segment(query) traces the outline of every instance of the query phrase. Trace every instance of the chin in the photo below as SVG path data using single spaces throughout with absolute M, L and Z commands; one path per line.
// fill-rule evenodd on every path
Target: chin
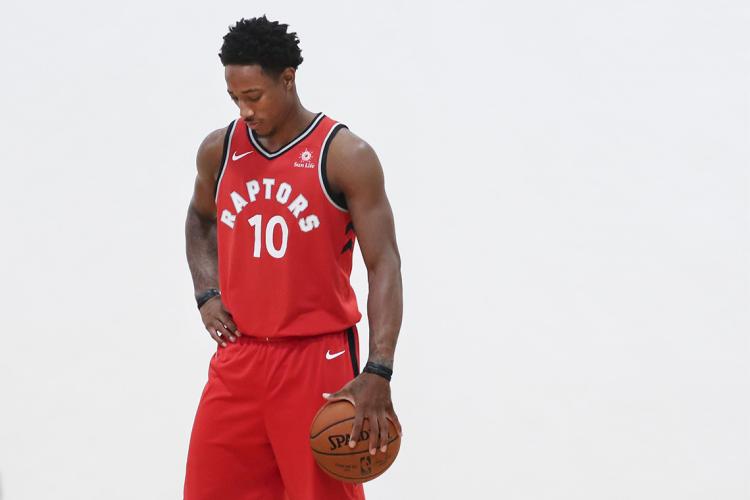
M 267 133 L 267 131 L 263 124 L 258 123 L 260 124 L 256 124 L 253 126 L 248 126 L 249 129 L 253 131 L 253 132 L 256 136 L 261 137 L 265 136 Z

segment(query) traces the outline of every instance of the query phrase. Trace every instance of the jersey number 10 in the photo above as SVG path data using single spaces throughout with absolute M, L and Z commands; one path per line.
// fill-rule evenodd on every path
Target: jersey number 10
M 277 259 L 282 258 L 285 254 L 287 248 L 288 236 L 288 227 L 283 217 L 279 215 L 272 216 L 266 225 L 265 234 L 265 246 L 269 255 Z M 254 236 L 253 257 L 260 258 L 261 254 L 262 238 L 262 214 L 257 214 L 248 219 L 250 225 L 254 230 Z M 274 235 L 276 227 L 281 227 L 281 244 L 279 248 L 274 247 Z

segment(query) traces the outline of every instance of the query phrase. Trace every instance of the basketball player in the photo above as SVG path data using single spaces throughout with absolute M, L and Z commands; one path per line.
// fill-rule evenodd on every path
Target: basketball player
M 402 313 L 400 262 L 391 208 L 385 193 L 382 168 L 373 149 L 344 125 L 323 114 L 304 108 L 298 95 L 295 76 L 302 59 L 297 35 L 263 17 L 238 21 L 226 34 L 220 53 L 229 95 L 239 108 L 239 118 L 208 135 L 198 149 L 196 182 L 186 221 L 187 256 L 201 318 L 217 348 L 209 363 L 208 379 L 197 410 L 190 441 L 184 489 L 184 500 L 245 500 L 254 499 L 327 500 L 364 498 L 363 487 L 334 480 L 316 466 L 309 444 L 309 428 L 316 411 L 328 400 L 347 399 L 356 406 L 350 447 L 359 439 L 368 439 L 371 455 L 387 450 L 388 419 L 402 432 L 392 405 L 389 384 Z M 370 342 L 368 362 L 360 375 L 357 324 L 361 317 L 349 280 L 356 237 L 368 271 Z M 370 419 L 370 434 L 360 434 L 364 418 Z

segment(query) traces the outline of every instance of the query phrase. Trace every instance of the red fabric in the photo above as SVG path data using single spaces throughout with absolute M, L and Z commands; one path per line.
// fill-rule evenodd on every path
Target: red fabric
M 309 430 L 313 417 L 325 401 L 322 392 L 334 393 L 355 376 L 347 336 L 345 332 L 299 338 L 269 340 L 241 337 L 238 342 L 219 347 L 210 361 L 208 379 L 197 410 L 189 446 L 184 489 L 184 500 L 364 500 L 363 486 L 341 482 L 326 475 L 315 463 L 309 444 Z M 355 353 L 359 360 L 357 333 L 354 329 Z M 327 359 L 326 352 L 334 358 Z
M 361 318 L 354 292 L 349 281 L 355 237 L 349 213 L 335 206 L 325 193 L 319 171 L 326 138 L 337 122 L 321 114 L 320 119 L 306 130 L 307 134 L 286 151 L 270 159 L 252 143 L 246 123 L 239 119 L 235 121 L 227 153 L 226 163 L 220 175 L 216 199 L 219 278 L 223 301 L 241 332 L 258 337 L 306 336 L 342 330 L 356 324 Z

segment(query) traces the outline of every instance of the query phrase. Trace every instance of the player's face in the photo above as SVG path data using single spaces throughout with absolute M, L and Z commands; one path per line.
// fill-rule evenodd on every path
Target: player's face
M 225 78 L 229 95 L 239 108 L 242 119 L 253 129 L 258 136 L 264 136 L 271 135 L 287 114 L 293 102 L 294 78 L 294 69 L 288 68 L 277 77 L 263 71 L 259 65 L 227 65 L 225 69 Z

